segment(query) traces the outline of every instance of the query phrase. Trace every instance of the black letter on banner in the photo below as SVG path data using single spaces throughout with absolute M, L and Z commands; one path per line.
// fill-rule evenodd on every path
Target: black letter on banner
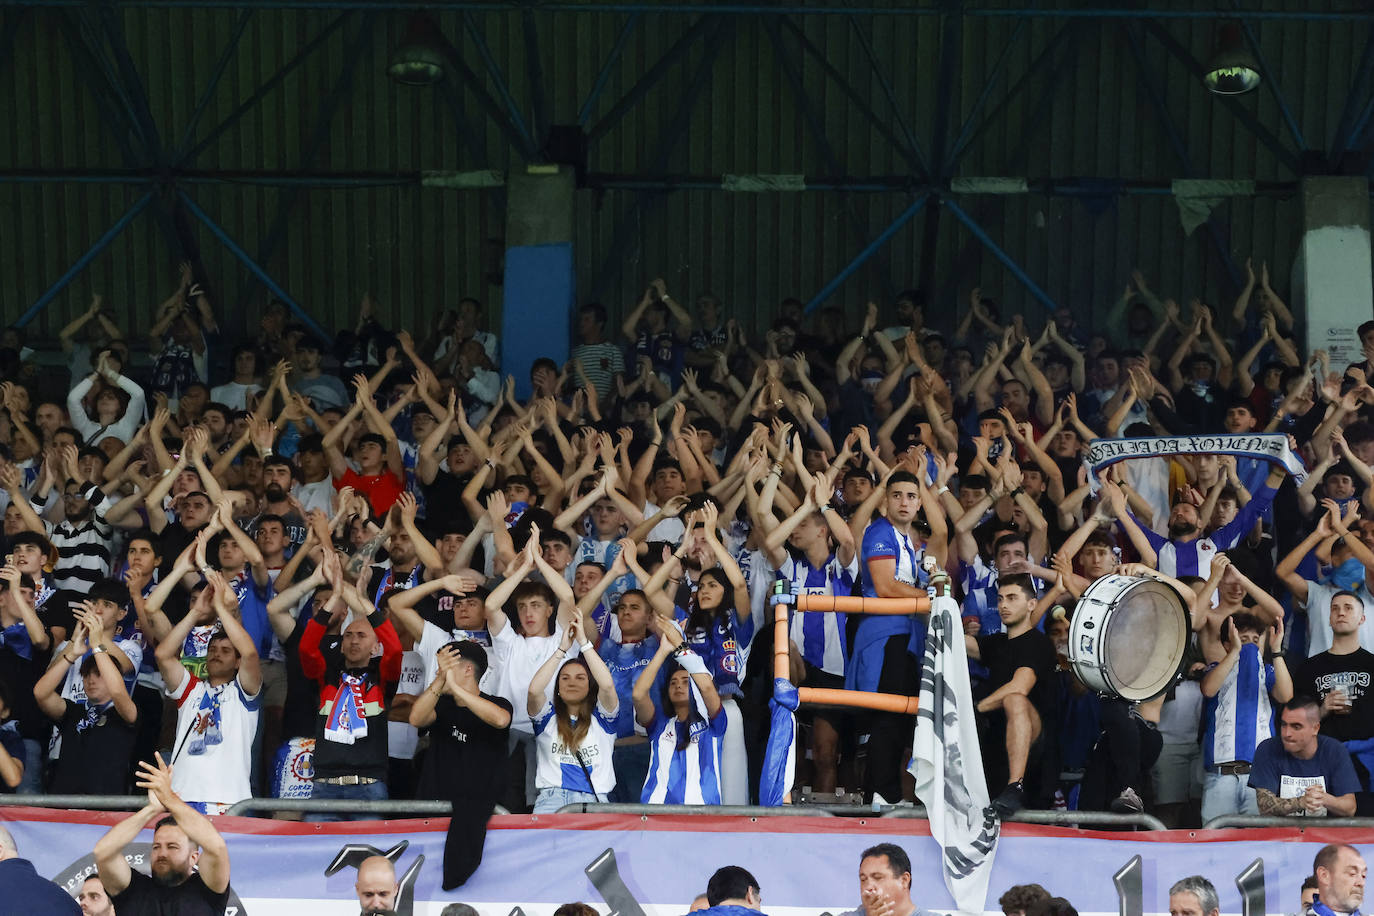
M 1242 902 L 1242 916 L 1265 916 L 1266 901 L 1264 871 L 1262 858 L 1257 858 L 1245 869 L 1236 876 L 1236 885 L 1240 893 Z
M 1143 916 L 1143 900 L 1142 859 L 1141 855 L 1136 855 L 1123 866 L 1112 878 L 1119 897 L 1119 916 Z
M 598 890 L 611 909 L 611 916 L 645 916 L 644 911 L 624 882 L 619 872 L 614 851 L 608 848 L 584 869 L 589 879 Z

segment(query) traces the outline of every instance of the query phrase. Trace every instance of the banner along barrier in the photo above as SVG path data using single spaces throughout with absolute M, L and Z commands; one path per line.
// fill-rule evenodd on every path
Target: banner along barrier
M 368 849 L 393 853 L 399 875 L 412 892 L 413 906 L 398 916 L 437 916 L 445 904 L 461 902 L 474 906 L 481 916 L 506 916 L 517 904 L 529 916 L 549 916 L 561 902 L 584 901 L 606 914 L 610 909 L 584 870 L 607 849 L 613 850 L 620 878 L 648 916 L 682 916 L 716 867 L 738 863 L 760 880 L 768 916 L 816 916 L 853 909 L 859 902 L 857 876 L 860 852 L 879 842 L 896 842 L 911 855 L 914 902 L 933 912 L 947 913 L 954 907 L 943 881 L 939 849 L 923 821 L 899 819 L 803 818 L 752 819 L 736 817 L 590 815 L 498 816 L 493 818 L 482 865 L 466 886 L 446 893 L 439 887 L 446 820 L 311 824 L 224 817 L 214 819 L 229 845 L 234 899 L 226 916 L 333 916 L 357 911 L 354 862 Z M 1296 912 L 1300 886 L 1318 849 L 1327 842 L 1350 842 L 1368 858 L 1374 857 L 1374 831 L 1323 827 L 1129 834 L 1082 831 L 1006 823 L 992 870 L 987 904 L 996 914 L 996 900 L 1010 885 L 1033 882 L 1069 899 L 1082 915 L 1124 912 L 1112 877 L 1140 857 L 1130 872 L 1141 877 L 1140 913 L 1167 914 L 1169 884 L 1186 875 L 1203 874 L 1217 887 L 1224 915 L 1242 912 L 1236 877 L 1263 860 L 1265 913 Z M 125 816 L 118 813 L 6 808 L 0 817 L 15 837 L 21 855 L 74 894 L 93 867 L 90 850 L 105 830 Z M 134 867 L 146 872 L 149 830 L 126 850 Z

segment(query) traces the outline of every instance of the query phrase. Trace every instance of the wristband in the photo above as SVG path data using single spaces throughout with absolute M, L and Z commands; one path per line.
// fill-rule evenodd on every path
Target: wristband
M 675 650 L 675 657 L 680 667 L 690 674 L 709 674 L 704 660 L 694 652 L 688 649 L 679 655 Z
M 937 491 L 936 495 L 938 496 L 951 491 L 948 485 L 942 485 Z
M 270 447 L 263 450 L 261 457 L 265 459 L 273 456 L 273 452 Z
M 828 502 L 827 502 L 819 506 L 817 511 L 823 514 L 827 512 L 832 510 L 832 505 Z
M 556 655 L 562 656 L 566 656 L 567 650 L 560 647 L 554 651 Z
M 1009 496 L 1014 499 L 1015 497 L 1024 493 L 1024 487 L 1018 486 L 1009 492 Z
M 104 654 L 107 652 L 107 648 L 103 644 L 99 644 L 91 650 L 93 654 Z
M 579 646 L 580 653 L 586 654 L 594 651 L 595 648 L 593 643 L 589 640 L 582 642 Z

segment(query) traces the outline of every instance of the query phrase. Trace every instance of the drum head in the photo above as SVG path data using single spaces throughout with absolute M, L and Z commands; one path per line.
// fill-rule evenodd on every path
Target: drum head
M 1169 686 L 1181 665 L 1190 630 L 1187 611 L 1181 597 L 1172 587 L 1156 580 L 1109 576 L 1095 582 L 1085 593 L 1074 614 L 1077 625 L 1079 612 L 1094 608 L 1089 617 L 1095 618 L 1097 647 L 1094 672 L 1079 671 L 1080 677 L 1091 687 L 1099 689 L 1104 684 L 1110 692 L 1126 700 L 1143 700 L 1156 696 Z M 1085 627 L 1095 621 L 1084 619 Z

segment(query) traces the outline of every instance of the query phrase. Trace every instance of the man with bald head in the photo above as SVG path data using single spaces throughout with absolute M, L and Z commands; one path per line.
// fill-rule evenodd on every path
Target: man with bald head
M 45 916 L 79 916 L 82 910 L 75 900 L 54 883 L 37 874 L 31 862 L 20 857 L 14 838 L 5 827 L 0 826 L 0 902 L 0 910 Z
M 306 625 L 297 650 L 303 674 L 320 684 L 320 700 L 315 733 L 313 798 L 383 800 L 389 797 L 386 779 L 388 771 L 388 711 L 400 676 L 402 652 L 399 637 L 385 610 L 376 610 L 351 584 L 336 576 L 331 598 Z M 371 613 L 366 617 L 357 614 L 344 628 L 337 648 L 324 643 L 335 605 L 340 603 Z M 308 820 L 338 820 L 337 815 L 311 815 Z M 373 657 L 379 642 L 382 649 L 380 657 Z
M 358 867 L 358 875 L 355 887 L 360 907 L 360 916 L 394 912 L 398 888 L 397 879 L 393 862 L 384 856 L 374 855 L 364 860 Z

